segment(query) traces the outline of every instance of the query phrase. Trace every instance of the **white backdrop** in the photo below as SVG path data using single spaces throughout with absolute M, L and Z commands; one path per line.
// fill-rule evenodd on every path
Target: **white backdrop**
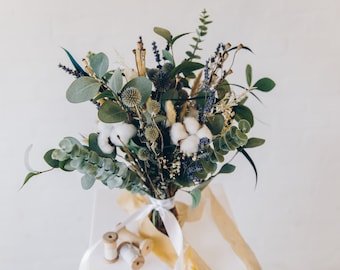
M 23 189 L 18 191 L 26 173 L 23 161 L 25 149 L 32 143 L 31 164 L 36 169 L 47 168 L 42 159 L 43 153 L 56 145 L 63 136 L 85 134 L 95 129 L 95 108 L 89 104 L 72 105 L 65 100 L 65 92 L 72 79 L 57 68 L 58 63 L 69 64 L 60 46 L 69 49 L 79 60 L 90 50 L 96 52 L 103 51 L 118 62 L 117 52 L 124 56 L 126 64 L 133 65 L 132 51 L 139 35 L 143 36 L 151 60 L 151 42 L 159 39 L 152 32 L 153 26 L 162 26 L 177 34 L 194 30 L 197 25 L 200 11 L 206 7 L 213 21 L 204 45 L 204 56 L 208 57 L 218 42 L 243 43 L 252 48 L 255 54 L 242 53 L 239 58 L 240 67 L 251 62 L 256 77 L 268 75 L 278 83 L 274 92 L 260 96 L 265 105 L 254 103 L 258 121 L 252 135 L 268 139 L 264 147 L 250 151 L 259 169 L 259 185 L 254 191 L 254 177 L 251 167 L 240 157 L 234 160 L 238 170 L 234 174 L 217 180 L 224 183 L 235 218 L 243 235 L 254 251 L 265 270 L 340 270 L 340 222 L 339 135 L 340 94 L 339 83 L 340 40 L 339 29 L 340 5 L 338 0 L 218 1 L 174 1 L 57 0 L 18 0 L 8 1 L 0 0 L 0 66 L 1 90 L 0 109 L 1 114 L 0 249 L 0 269 L 33 270 L 77 269 L 79 261 L 88 244 L 94 190 L 81 191 L 79 175 L 55 172 L 35 178 Z M 188 38 L 181 41 L 183 48 L 192 40 Z

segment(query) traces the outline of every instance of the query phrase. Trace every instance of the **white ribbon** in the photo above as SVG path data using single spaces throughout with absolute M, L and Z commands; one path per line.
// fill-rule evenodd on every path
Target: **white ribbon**
M 174 197 L 169 199 L 161 200 L 149 197 L 150 203 L 146 205 L 139 209 L 127 218 L 124 222 L 120 223 L 115 227 L 115 231 L 118 231 L 130 223 L 141 219 L 145 217 L 153 210 L 158 211 L 163 222 L 165 228 L 167 232 L 169 238 L 178 256 L 178 259 L 175 266 L 174 270 L 179 270 L 184 269 L 183 258 L 183 235 L 182 230 L 176 218 L 170 210 L 175 206 Z M 102 241 L 101 239 L 88 248 L 82 258 L 80 265 L 80 270 L 84 270 L 87 262 L 92 254 Z

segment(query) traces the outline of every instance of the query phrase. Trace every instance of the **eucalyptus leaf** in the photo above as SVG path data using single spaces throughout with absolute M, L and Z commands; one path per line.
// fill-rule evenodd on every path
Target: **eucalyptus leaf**
M 260 146 L 264 144 L 265 142 L 265 140 L 261 138 L 256 138 L 252 137 L 254 138 L 249 138 L 247 144 L 243 147 L 246 148 L 252 148 Z
M 201 199 L 201 190 L 198 188 L 197 188 L 193 189 L 193 190 L 189 192 L 192 198 L 192 208 L 196 208 L 199 204 Z
M 114 123 L 121 122 L 127 120 L 128 116 L 128 113 L 124 110 L 122 109 L 120 105 L 112 101 L 108 100 L 102 104 L 98 111 L 98 117 L 102 122 L 107 123 Z
M 44 156 L 45 157 L 43 157 L 46 163 L 53 168 L 58 168 L 59 166 L 59 161 L 55 159 L 52 158 L 52 154 L 55 149 L 50 149 L 52 150 L 47 151 Z
M 212 133 L 214 135 L 215 135 L 219 134 L 222 130 L 224 126 L 224 117 L 220 114 L 215 114 L 215 115 L 208 117 L 208 120 L 206 124 Z
M 95 181 L 95 177 L 93 176 L 89 176 L 91 175 L 84 174 L 81 179 L 81 184 L 83 189 L 87 190 L 91 188 L 94 185 Z
M 271 91 L 275 86 L 275 82 L 272 79 L 268 78 L 261 78 L 263 79 L 259 79 L 254 85 L 255 88 L 260 91 L 267 92 Z
M 245 133 L 248 133 L 250 131 L 251 127 L 250 123 L 245 119 L 241 119 L 238 123 L 238 126 L 241 131 Z
M 235 117 L 236 121 L 241 121 L 239 120 L 244 119 L 248 121 L 251 126 L 251 128 L 254 124 L 254 118 L 251 110 L 247 107 L 243 105 L 238 105 L 234 107 L 233 108 L 233 109 L 235 113 Z
M 233 165 L 229 163 L 225 163 L 221 168 L 219 172 L 218 171 L 219 175 L 221 173 L 225 174 L 228 173 L 232 173 L 235 169 L 236 167 Z
M 96 96 L 99 90 L 101 85 L 98 81 L 91 77 L 81 77 L 72 82 L 72 83 L 69 87 L 66 93 L 66 97 L 69 102 L 74 103 L 79 103 L 91 100 L 93 98 Z
M 172 55 L 169 51 L 165 50 L 162 50 L 162 53 L 163 57 L 171 63 L 174 64 L 174 60 Z
M 120 187 L 121 186 L 123 182 L 122 177 L 121 177 L 114 175 L 110 175 L 112 176 L 108 177 L 107 182 L 106 182 L 108 187 L 111 189 Z
M 115 70 L 110 79 L 108 82 L 109 87 L 114 91 L 112 92 L 119 93 L 123 85 L 123 78 L 121 70 L 119 68 Z
M 107 71 L 109 66 L 109 60 L 107 56 L 104 53 L 100 52 L 101 53 L 93 54 L 89 57 L 90 65 L 93 70 L 98 78 L 102 78 Z

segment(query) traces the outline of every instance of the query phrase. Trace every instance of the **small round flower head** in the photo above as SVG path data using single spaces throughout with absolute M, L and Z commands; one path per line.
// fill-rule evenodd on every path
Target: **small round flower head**
M 99 133 L 97 140 L 98 141 L 98 145 L 101 151 L 106 154 L 111 154 L 114 150 L 115 148 L 109 142 L 109 137 L 106 135 L 102 133 Z
M 198 139 L 204 138 L 208 138 L 211 143 L 213 136 L 209 128 L 205 125 L 204 125 L 197 131 L 196 135 L 200 138 Z
M 155 114 L 159 113 L 161 107 L 160 103 L 155 100 L 151 100 L 151 101 L 147 103 L 147 111 L 152 115 L 157 115 Z
M 185 117 L 183 121 L 184 124 L 186 129 L 190 135 L 194 134 L 199 130 L 200 126 L 199 122 L 193 117 Z
M 187 133 L 183 124 L 179 122 L 175 122 L 171 127 L 170 132 L 170 137 L 173 144 L 179 145 L 180 141 L 188 137 L 188 133 Z
M 137 88 L 133 87 L 127 87 L 123 92 L 121 96 L 122 101 L 125 106 L 129 107 L 133 107 L 139 104 L 141 100 L 141 94 L 139 90 Z
M 150 158 L 150 153 L 148 149 L 144 148 L 140 148 L 137 153 L 138 159 L 142 160 L 143 161 L 149 160 Z
M 134 125 L 126 123 L 123 122 L 123 123 L 114 124 L 114 128 L 112 130 L 110 134 L 110 139 L 113 144 L 119 146 L 121 146 L 125 144 L 128 144 L 129 140 L 136 135 L 137 131 L 136 127 Z
M 199 139 L 197 135 L 191 135 L 185 139 L 181 141 L 180 146 L 180 151 L 189 156 L 194 154 L 197 153 L 199 146 Z
M 151 142 L 155 142 L 158 138 L 159 137 L 159 133 L 157 129 L 158 128 L 156 128 L 152 126 L 149 126 L 145 128 L 145 138 L 149 141 Z

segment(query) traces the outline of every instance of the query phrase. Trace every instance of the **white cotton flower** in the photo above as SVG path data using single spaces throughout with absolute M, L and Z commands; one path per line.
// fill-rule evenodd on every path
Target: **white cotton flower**
M 109 136 L 106 135 L 102 133 L 99 133 L 97 140 L 99 148 L 100 148 L 102 152 L 106 154 L 110 154 L 114 151 L 114 147 L 110 144 L 109 143 Z
M 197 131 L 196 135 L 197 135 L 199 139 L 206 138 L 208 138 L 210 141 L 211 143 L 213 136 L 209 128 L 205 125 L 204 125 Z
M 138 72 L 135 70 L 131 68 L 126 67 L 124 70 L 124 74 L 127 80 L 128 81 L 129 81 L 137 77 L 138 77 Z
M 191 135 L 185 139 L 181 141 L 180 148 L 181 152 L 182 152 L 187 155 L 191 155 L 197 152 L 198 150 L 199 143 L 199 139 L 197 135 Z
M 171 127 L 170 132 L 170 137 L 173 143 L 177 145 L 179 145 L 179 142 L 184 139 L 188 137 L 188 135 L 183 124 L 179 122 L 175 122 Z
M 99 132 L 105 135 L 109 136 L 109 135 L 111 132 L 114 126 L 114 124 L 110 123 L 105 123 L 101 121 L 98 121 L 97 127 Z
M 123 123 L 120 123 L 114 124 L 114 128 L 112 130 L 110 134 L 110 139 L 113 144 L 118 146 L 122 146 L 124 144 L 128 144 L 129 140 L 136 135 L 137 131 L 136 127 L 134 125 L 122 122 Z
M 199 130 L 200 126 L 199 122 L 193 117 L 185 117 L 183 121 L 184 124 L 186 129 L 190 135 L 194 134 Z

